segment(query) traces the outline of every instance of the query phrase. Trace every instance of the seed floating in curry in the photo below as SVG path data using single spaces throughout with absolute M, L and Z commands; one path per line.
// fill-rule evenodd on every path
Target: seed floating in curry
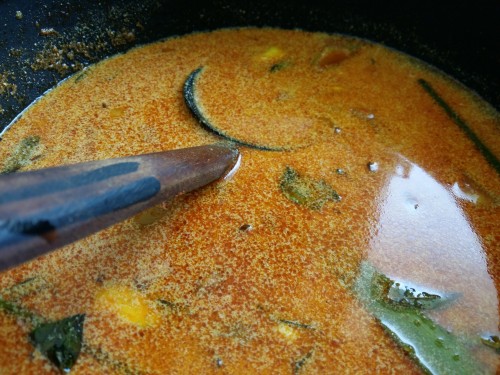
M 3 136 L 0 152 L 3 173 L 229 141 L 241 147 L 241 165 L 233 177 L 160 205 L 126 221 L 0 275 L 0 373 L 47 374 L 69 371 L 76 374 L 257 373 L 307 374 L 338 373 L 470 374 L 498 372 L 500 256 L 499 114 L 476 95 L 424 63 L 380 45 L 347 36 L 290 30 L 243 28 L 193 34 L 143 46 L 101 62 L 65 81 L 29 108 Z

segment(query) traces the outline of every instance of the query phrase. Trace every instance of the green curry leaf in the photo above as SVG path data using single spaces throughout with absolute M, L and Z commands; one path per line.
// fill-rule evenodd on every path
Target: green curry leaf
M 31 161 L 31 159 L 35 157 L 39 151 L 40 141 L 40 136 L 28 136 L 21 141 L 14 150 L 10 156 L 5 162 L 3 168 L 0 172 L 0 174 L 6 174 L 16 172 Z
M 418 290 L 416 287 L 405 285 L 400 282 L 392 280 L 383 275 L 379 275 L 376 280 L 378 282 L 380 290 L 379 293 L 379 298 L 386 303 L 391 304 L 395 307 L 412 307 L 425 310 L 441 308 L 458 298 L 459 294 L 455 293 L 440 294 L 436 293 L 431 293 L 427 291 Z
M 483 344 L 495 350 L 497 354 L 500 354 L 500 339 L 498 336 L 494 335 L 491 335 L 487 337 L 481 337 L 481 339 L 480 339 L 482 343 Z
M 21 319 L 35 325 L 39 324 L 43 322 L 43 318 L 40 317 L 30 311 L 25 309 L 19 305 L 10 301 L 4 299 L 0 295 L 0 311 L 3 311 L 11 315 Z
M 7 300 L 0 295 L 0 310 L 19 319 L 34 328 L 29 337 L 32 344 L 38 348 L 40 352 L 62 370 L 68 372 L 76 361 L 81 350 L 94 357 L 99 362 L 106 366 L 115 370 L 119 373 L 130 374 L 142 374 L 139 370 L 131 367 L 127 364 L 115 360 L 107 353 L 103 351 L 100 347 L 96 348 L 84 343 L 83 336 L 83 329 L 84 315 L 77 315 L 54 322 L 48 323 L 46 319 L 24 308 L 18 303 Z
M 402 348 L 428 372 L 434 374 L 477 374 L 483 372 L 482 366 L 473 358 L 466 346 L 459 338 L 440 326 L 424 315 L 420 307 L 409 304 L 395 304 L 388 299 L 388 293 L 395 282 L 379 272 L 369 262 L 363 262 L 360 271 L 355 287 L 356 294 L 373 316 L 377 318 L 391 336 Z
M 78 314 L 73 316 L 56 321 L 39 325 L 30 334 L 30 338 L 33 344 L 38 350 L 61 370 L 68 372 L 75 363 L 78 357 L 82 347 L 84 314 Z
M 319 210 L 329 201 L 339 201 L 342 199 L 338 194 L 329 184 L 322 180 L 318 181 L 300 175 L 291 167 L 287 166 L 280 180 L 280 187 L 284 195 L 293 202 L 307 207 L 314 210 Z
M 283 60 L 272 65 L 269 70 L 271 73 L 275 73 L 284 69 L 285 68 L 289 67 L 291 64 L 291 62 L 287 60 Z

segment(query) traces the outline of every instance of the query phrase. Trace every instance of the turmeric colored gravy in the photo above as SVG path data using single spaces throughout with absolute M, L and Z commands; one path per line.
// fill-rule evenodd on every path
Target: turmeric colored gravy
M 0 146 L 0 162 L 8 159 L 25 137 L 40 136 L 38 150 L 25 164 L 23 170 L 207 144 L 224 140 L 198 122 L 183 101 L 183 84 L 192 71 L 204 67 L 196 82 L 197 102 L 213 125 L 232 138 L 285 149 L 273 152 L 240 145 L 241 165 L 233 177 L 180 197 L 94 235 L 0 275 L 0 297 L 50 321 L 85 313 L 82 349 L 71 372 L 77 374 L 102 373 L 221 373 L 225 374 L 248 373 L 421 373 L 427 364 L 398 335 L 398 328 L 388 327 L 357 293 L 362 264 L 368 264 L 387 277 L 441 297 L 452 296 L 445 305 L 416 312 L 457 338 L 470 355 L 480 373 L 496 373 L 499 364 L 494 342 L 499 326 L 498 289 L 500 282 L 500 180 L 498 171 L 430 93 L 428 84 L 460 117 L 493 155 L 500 156 L 499 114 L 459 84 L 410 57 L 376 44 L 343 36 L 299 31 L 248 28 L 193 34 L 140 47 L 94 65 L 67 80 L 30 107 L 5 134 Z M 34 324 L 0 307 L 0 373 L 51 374 L 59 370 L 28 338 Z M 444 350 L 438 336 L 434 351 Z

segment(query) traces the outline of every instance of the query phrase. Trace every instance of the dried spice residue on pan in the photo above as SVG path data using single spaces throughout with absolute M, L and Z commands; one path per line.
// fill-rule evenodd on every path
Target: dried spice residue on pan
M 0 132 L 25 107 L 44 91 L 52 87 L 62 79 L 83 69 L 87 66 L 115 53 L 125 51 L 139 42 L 144 42 L 148 37 L 148 22 L 161 3 L 151 0 L 138 3 L 106 7 L 100 4 L 88 6 L 86 11 L 82 13 L 81 9 L 77 9 L 75 4 L 49 2 L 42 7 L 34 5 L 28 10 L 11 13 L 16 27 L 28 30 L 18 39 L 0 41 L 0 48 L 6 47 L 4 53 L 0 52 L 0 116 Z M 68 22 L 68 20 L 78 15 L 78 22 Z M 0 21 L 4 19 L 0 16 Z

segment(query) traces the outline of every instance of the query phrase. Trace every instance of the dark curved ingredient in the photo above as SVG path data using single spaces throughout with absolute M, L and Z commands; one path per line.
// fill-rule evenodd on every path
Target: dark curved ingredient
M 447 115 L 465 134 L 468 137 L 490 165 L 494 168 L 497 173 L 500 174 L 500 161 L 496 156 L 482 141 L 474 132 L 468 123 L 451 107 L 433 87 L 430 83 L 420 77 L 417 82 L 434 101 L 444 110 Z
M 218 135 L 232 142 L 245 146 L 261 150 L 272 151 L 287 151 L 289 148 L 281 147 L 274 147 L 266 145 L 247 142 L 241 139 L 235 138 L 223 131 L 212 123 L 205 115 L 196 97 L 196 84 L 197 80 L 204 69 L 204 67 L 199 67 L 190 74 L 184 83 L 183 92 L 184 99 L 186 104 L 192 113 L 196 118 L 204 127 Z

